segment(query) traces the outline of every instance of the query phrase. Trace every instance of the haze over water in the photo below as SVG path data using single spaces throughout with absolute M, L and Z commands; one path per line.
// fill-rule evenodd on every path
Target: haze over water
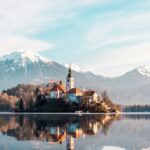
M 44 115 L 0 115 L 0 149 L 3 150 L 49 150 L 66 150 L 70 144 L 76 150 L 97 150 L 116 149 L 137 150 L 144 150 L 150 148 L 150 133 L 149 135 L 150 127 L 150 114 L 124 115 L 84 115 L 80 116 L 76 115 L 48 115 L 42 114 Z

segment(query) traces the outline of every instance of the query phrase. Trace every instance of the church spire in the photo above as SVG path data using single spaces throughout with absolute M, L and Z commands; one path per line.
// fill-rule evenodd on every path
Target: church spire
M 68 74 L 67 78 L 71 78 L 72 76 L 72 72 L 71 65 L 70 63 Z
M 66 80 L 66 91 L 68 91 L 73 88 L 74 88 L 74 78 L 72 77 L 72 73 L 71 64 L 70 64 L 67 77 Z

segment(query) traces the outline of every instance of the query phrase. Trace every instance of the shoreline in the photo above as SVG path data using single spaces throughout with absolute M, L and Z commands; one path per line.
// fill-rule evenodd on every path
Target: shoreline
M 134 115 L 140 114 L 143 115 L 141 114 L 146 115 L 150 115 L 150 112 L 126 112 L 112 113 L 94 113 L 90 112 L 86 113 L 87 112 L 83 113 L 85 112 L 81 113 L 77 113 L 67 112 L 69 113 L 61 112 L 55 112 L 57 113 L 49 112 L 0 112 L 0 115 L 37 115 L 35 114 L 39 115 L 37 114 L 42 115 L 127 115 L 125 114 Z

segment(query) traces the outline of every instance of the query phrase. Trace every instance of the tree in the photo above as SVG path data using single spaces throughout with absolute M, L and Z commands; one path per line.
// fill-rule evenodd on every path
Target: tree
M 28 109 L 31 110 L 34 108 L 34 104 L 33 100 L 30 100 L 29 103 Z
M 102 100 L 105 101 L 110 100 L 108 94 L 106 90 L 102 92 L 101 97 L 102 95 Z
M 23 101 L 21 98 L 19 101 L 19 110 L 24 110 L 24 106 Z

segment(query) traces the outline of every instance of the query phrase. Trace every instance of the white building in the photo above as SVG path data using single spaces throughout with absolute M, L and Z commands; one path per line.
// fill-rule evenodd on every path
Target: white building
M 65 93 L 66 93 L 65 89 L 62 85 L 58 84 L 59 85 L 54 85 L 54 87 L 52 87 L 51 91 L 50 89 L 50 98 L 53 99 L 60 99 L 65 97 Z
M 83 99 L 89 100 L 88 101 L 89 103 L 94 102 L 98 102 L 98 95 L 95 91 L 89 90 L 88 91 L 84 91 L 83 94 Z
M 67 135 L 66 140 L 66 149 L 69 150 L 74 150 L 74 139 L 72 135 Z

